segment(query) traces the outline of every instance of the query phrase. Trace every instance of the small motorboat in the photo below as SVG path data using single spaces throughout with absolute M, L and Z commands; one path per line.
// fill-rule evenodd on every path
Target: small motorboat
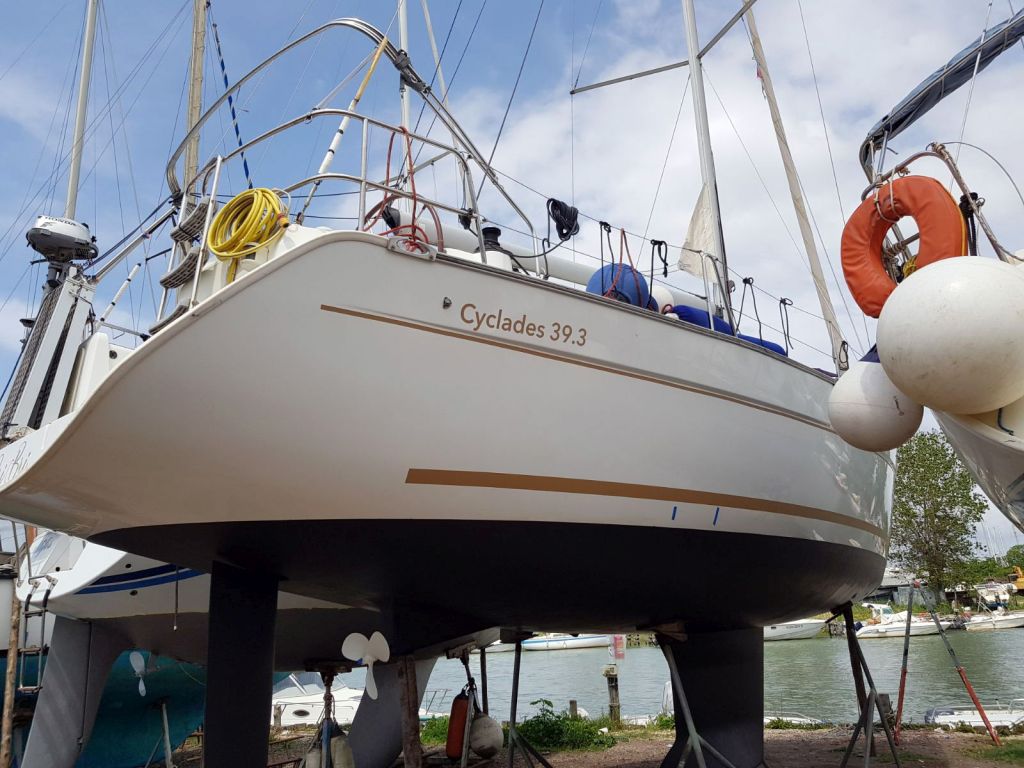
M 826 623 L 823 619 L 809 618 L 805 619 L 786 622 L 764 627 L 764 641 L 805 639 L 814 638 L 819 634 Z
M 895 612 L 890 605 L 863 603 L 864 607 L 872 609 L 872 617 L 868 623 L 862 625 L 856 632 L 858 639 L 866 639 L 900 637 L 905 636 L 907 629 L 907 611 Z M 912 636 L 938 634 L 939 629 L 933 620 L 914 616 L 910 620 L 910 633 Z M 943 630 L 949 629 L 952 625 L 951 621 L 941 620 L 940 623 Z
M 990 631 L 1000 629 L 1007 629 L 1024 627 L 1024 611 L 1007 611 L 1003 608 L 995 611 L 987 611 L 981 614 L 971 616 L 968 618 L 965 614 L 965 628 L 970 631 Z
M 610 643 L 610 636 L 602 634 L 581 634 L 577 635 L 565 634 L 552 634 L 548 635 L 541 635 L 522 641 L 522 647 L 524 651 L 571 650 L 589 648 L 606 648 Z

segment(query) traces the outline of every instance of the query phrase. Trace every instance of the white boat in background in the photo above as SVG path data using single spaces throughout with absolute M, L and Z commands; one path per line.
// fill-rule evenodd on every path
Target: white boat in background
M 299 679 L 309 673 L 292 674 L 275 686 L 272 701 L 271 723 L 285 727 L 306 726 L 316 726 L 323 717 L 325 689 L 321 681 L 303 682 Z M 363 689 L 349 687 L 335 677 L 332 685 L 333 715 L 339 725 L 347 726 L 352 725 L 364 693 Z M 450 689 L 425 690 L 419 710 L 419 717 L 421 721 L 444 716 L 438 709 L 444 706 Z
M 293 675 L 276 685 L 272 701 L 271 723 L 285 727 L 304 726 L 315 726 L 323 719 L 324 701 L 324 689 L 322 685 L 303 685 Z M 351 688 L 336 679 L 332 685 L 333 715 L 339 725 L 347 726 L 353 722 L 356 712 L 363 697 L 363 690 Z
M 965 628 L 969 631 L 990 631 L 1000 629 L 1008 629 L 1024 627 L 1024 611 L 1012 611 L 998 610 L 996 611 L 987 611 L 983 613 L 971 616 L 965 622 Z
M 818 636 L 826 623 L 824 619 L 807 618 L 809 619 L 796 620 L 764 627 L 764 641 L 772 641 L 807 639 Z
M 945 705 L 929 709 L 925 715 L 925 723 L 938 725 L 951 728 L 961 725 L 966 725 L 976 728 L 986 728 L 985 724 L 975 706 L 969 705 Z M 996 703 L 992 704 L 982 704 L 991 725 L 995 728 L 1006 728 L 1011 729 L 1024 724 L 1024 699 L 1013 699 L 1007 704 Z
M 860 627 L 856 632 L 858 639 L 873 639 L 899 637 L 904 637 L 907 630 L 907 611 L 895 612 L 891 605 L 865 603 L 864 606 L 872 609 L 872 619 Z M 938 634 L 939 630 L 933 620 L 912 616 L 910 623 L 910 634 L 914 636 Z M 952 625 L 951 621 L 939 620 L 943 630 L 949 629 Z
M 766 711 L 763 720 L 765 725 L 781 722 L 790 725 L 810 727 L 811 726 L 826 726 L 826 721 L 797 712 L 785 710 L 780 710 L 776 711 Z
M 589 648 L 603 648 L 608 646 L 611 641 L 609 635 L 599 634 L 553 634 L 549 635 L 541 635 L 522 641 L 522 647 L 524 651 L 571 650 Z

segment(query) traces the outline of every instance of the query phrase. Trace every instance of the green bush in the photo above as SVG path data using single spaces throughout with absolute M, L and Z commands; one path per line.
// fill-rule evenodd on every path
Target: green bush
M 675 726 L 675 719 L 674 715 L 663 712 L 656 715 L 648 724 L 648 728 L 655 730 L 674 730 Z
M 538 714 L 526 719 L 516 727 L 520 734 L 534 746 L 540 749 L 572 749 L 576 750 L 609 747 L 615 743 L 615 739 L 609 735 L 601 733 L 597 724 L 586 719 L 572 717 L 565 711 L 558 713 L 554 711 L 552 701 L 540 699 L 530 703 L 539 708 Z
M 423 744 L 436 745 L 446 743 L 449 723 L 449 716 L 442 716 L 440 717 L 432 718 L 423 723 L 421 727 L 421 740 Z

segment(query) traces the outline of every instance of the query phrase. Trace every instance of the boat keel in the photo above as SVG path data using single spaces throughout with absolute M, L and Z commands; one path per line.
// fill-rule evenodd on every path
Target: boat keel
M 87 744 L 109 673 L 117 657 L 128 647 L 126 641 L 118 635 L 93 624 L 57 616 L 55 620 L 50 647 L 48 652 L 22 765 L 26 768 L 73 768 Z M 12 657 L 7 663 L 18 663 Z
M 242 570 L 216 561 L 211 571 L 204 761 L 208 768 L 262 768 L 266 765 L 270 724 L 268 714 L 271 710 L 274 660 L 274 642 L 278 589 L 278 579 L 267 574 Z
M 708 768 L 760 768 L 763 764 L 763 636 L 761 628 L 755 628 L 688 635 L 685 641 L 658 635 L 670 669 L 678 670 L 695 731 L 703 745 L 704 760 Z M 676 725 L 676 739 L 660 768 L 688 768 L 699 765 L 691 743 L 691 732 L 686 720 L 678 686 L 673 673 L 673 695 Z M 729 763 L 722 762 L 714 755 L 719 752 Z

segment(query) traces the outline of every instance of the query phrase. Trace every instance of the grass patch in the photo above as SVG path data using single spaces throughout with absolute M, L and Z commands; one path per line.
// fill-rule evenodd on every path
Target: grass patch
M 971 755 L 984 759 L 1011 765 L 1024 766 L 1024 740 L 1006 740 L 1001 747 L 992 745 L 970 750 Z
M 803 731 L 824 730 L 834 727 L 830 724 L 826 723 L 796 723 L 780 717 L 769 720 L 764 726 L 764 730 L 799 730 Z
M 447 743 L 447 735 L 449 724 L 449 716 L 442 716 L 427 720 L 421 727 L 421 742 L 426 745 L 438 745 Z
M 596 721 L 570 716 L 566 711 L 555 713 L 551 700 L 539 699 L 530 703 L 539 708 L 538 713 L 519 724 L 516 729 L 534 746 L 539 749 L 561 749 L 570 750 L 603 749 L 613 745 L 617 742 L 610 734 L 601 732 L 601 726 Z

